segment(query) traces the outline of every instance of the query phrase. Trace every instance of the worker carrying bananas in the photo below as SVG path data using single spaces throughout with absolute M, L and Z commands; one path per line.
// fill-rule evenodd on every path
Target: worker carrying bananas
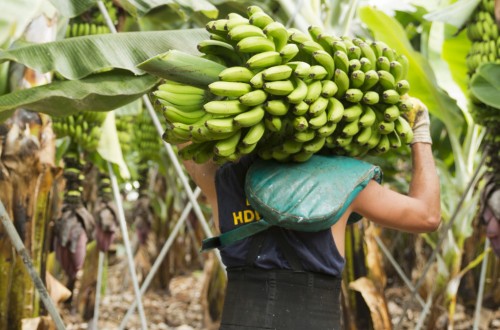
M 410 144 L 412 159 L 412 176 L 407 195 L 395 192 L 380 184 L 381 174 L 378 168 L 361 160 L 347 157 L 315 155 L 305 163 L 278 163 L 272 160 L 266 161 L 250 156 L 243 157 L 238 162 L 219 165 L 209 162 L 201 164 L 186 160 L 185 166 L 192 178 L 205 194 L 212 206 L 214 222 L 222 234 L 204 241 L 204 249 L 216 247 L 220 249 L 222 260 L 227 269 L 228 280 L 220 329 L 341 329 L 341 308 L 340 304 L 341 276 L 345 262 L 344 255 L 345 230 L 347 225 L 364 217 L 381 226 L 414 233 L 435 231 L 440 223 L 440 185 L 432 153 L 428 109 L 418 100 L 414 99 L 420 106 L 415 114 L 413 126 L 414 137 Z M 329 224 L 327 228 L 307 231 L 308 226 L 315 226 L 317 221 Z M 284 226 L 275 226 L 272 221 L 284 221 Z

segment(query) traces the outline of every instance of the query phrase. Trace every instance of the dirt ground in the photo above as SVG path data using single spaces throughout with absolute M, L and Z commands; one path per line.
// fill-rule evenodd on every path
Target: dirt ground
M 196 272 L 189 275 L 175 277 L 170 283 L 169 290 L 164 292 L 149 290 L 143 299 L 143 305 L 149 330 L 206 330 L 207 326 L 203 325 L 204 315 L 203 306 L 200 295 L 204 282 L 204 276 L 202 272 Z M 124 280 L 124 267 L 117 265 L 109 269 L 108 284 L 108 290 L 102 298 L 99 313 L 98 330 L 117 329 L 128 308 L 135 297 L 131 284 L 128 280 Z M 393 318 L 392 323 L 396 324 L 402 312 L 402 298 L 410 294 L 406 288 L 389 288 L 386 293 L 389 310 Z M 479 330 L 500 330 L 500 306 L 497 311 L 483 308 Z M 71 314 L 67 309 L 63 309 L 62 314 L 68 330 L 91 330 L 92 326 L 77 314 Z M 468 314 L 461 305 L 458 305 L 455 319 L 454 330 L 466 330 L 473 329 L 473 316 Z M 409 308 L 407 319 L 404 323 L 403 329 L 414 329 L 419 316 L 420 309 Z M 138 313 L 135 314 L 130 318 L 126 330 L 141 330 L 141 323 Z M 439 321 L 437 330 L 446 329 L 446 318 L 444 314 Z M 213 329 L 213 325 L 207 328 Z

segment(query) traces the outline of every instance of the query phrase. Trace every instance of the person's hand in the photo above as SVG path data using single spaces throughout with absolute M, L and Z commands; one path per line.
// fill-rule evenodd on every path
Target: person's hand
M 410 97 L 413 104 L 413 108 L 406 114 L 406 118 L 413 130 L 413 138 L 410 144 L 419 143 L 425 143 L 432 144 L 432 140 L 430 134 L 430 120 L 428 110 L 426 106 L 418 99 L 414 97 Z

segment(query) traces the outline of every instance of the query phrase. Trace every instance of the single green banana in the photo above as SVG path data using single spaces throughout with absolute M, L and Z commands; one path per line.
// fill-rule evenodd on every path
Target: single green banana
M 235 124 L 234 121 L 234 117 L 230 116 L 231 117 L 219 118 L 215 118 L 209 119 L 205 121 L 205 125 L 208 129 L 210 131 L 214 133 L 227 133 L 234 132 L 239 129 Z
M 373 64 L 376 62 L 371 62 L 368 58 L 364 57 L 363 57 L 359 60 L 361 65 L 361 70 L 366 73 L 367 72 L 371 70 L 374 70 L 375 68 Z
M 192 124 L 203 118 L 207 113 L 203 110 L 196 111 L 192 112 L 185 112 L 171 106 L 166 106 L 164 109 L 163 114 L 166 121 L 171 123 L 176 122 L 180 122 L 186 124 Z
M 390 70 L 390 62 L 388 58 L 384 56 L 381 56 L 377 58 L 376 65 L 377 70 L 391 71 Z
M 385 90 L 382 94 L 382 102 L 386 103 L 387 104 L 397 104 L 400 100 L 400 96 L 398 92 L 396 90 L 392 89 L 387 89 L 389 90 Z
M 304 97 L 304 101 L 308 104 L 312 104 L 321 94 L 322 88 L 322 84 L 320 80 L 312 80 L 308 85 L 308 89 L 305 99 Z
M 322 111 L 317 115 L 316 116 L 309 119 L 309 127 L 313 128 L 314 129 L 318 129 L 323 126 L 327 123 L 327 115 L 326 111 Z
M 243 66 L 235 66 L 224 69 L 220 72 L 218 77 L 221 81 L 234 82 L 238 82 L 249 83 L 252 78 L 253 78 L 254 74 L 251 70 Z
M 272 95 L 281 96 L 285 96 L 291 93 L 295 88 L 294 83 L 293 85 L 292 81 L 287 79 L 288 80 L 268 81 L 263 84 L 263 90 Z
M 258 144 L 258 143 L 247 145 L 242 144 L 244 143 L 240 143 L 237 148 L 237 151 L 242 155 L 247 155 L 252 153 L 256 148 Z
M 362 52 L 361 51 L 360 47 L 354 45 L 348 48 L 346 53 L 348 57 L 350 60 L 354 59 L 359 60 L 361 57 Z
M 289 42 L 292 42 L 298 44 L 300 49 L 300 44 L 304 42 L 310 41 L 312 40 L 309 35 L 304 33 L 300 30 L 295 28 L 288 28 L 288 38 Z
M 321 36 L 324 32 L 323 28 L 317 25 L 310 25 L 308 28 L 308 32 L 314 42 L 319 42 Z
M 287 65 L 278 65 L 271 67 L 267 68 L 262 71 L 263 79 L 267 81 L 272 81 L 283 80 L 287 79 L 291 77 L 293 71 L 291 67 Z
M 243 95 L 238 98 L 239 102 L 243 104 L 244 105 L 252 107 L 253 106 L 257 106 L 263 104 L 267 99 L 268 95 L 264 90 L 260 89 L 256 89 L 249 92 Z
M 393 89 L 395 88 L 395 81 L 394 77 L 389 71 L 383 70 L 378 70 L 377 73 L 379 77 L 379 83 L 382 87 L 384 90 Z
M 347 89 L 344 95 L 344 99 L 347 101 L 351 103 L 357 103 L 361 101 L 364 95 L 363 93 L 360 89 L 354 88 L 351 88 Z
M 235 47 L 238 52 L 245 53 L 260 53 L 268 51 L 275 51 L 275 47 L 274 42 L 266 37 L 254 36 L 252 37 L 248 37 L 244 38 L 237 43 Z M 281 57 L 280 60 L 281 63 Z
M 209 84 L 208 87 L 211 93 L 215 95 L 227 97 L 239 97 L 243 95 L 252 91 L 252 87 L 249 83 L 237 82 L 220 81 L 216 81 Z
M 385 120 L 378 123 L 378 127 L 379 133 L 384 134 L 382 135 L 391 133 L 395 129 L 395 125 L 394 121 L 385 121 Z
M 347 122 L 342 129 L 342 136 L 345 137 L 352 137 L 358 133 L 360 129 L 359 124 L 359 115 L 356 119 L 350 122 Z
M 204 108 L 206 112 L 216 115 L 234 115 L 242 113 L 248 110 L 248 106 L 244 105 L 237 100 L 214 100 L 204 104 Z
M 379 143 L 381 136 L 382 135 L 378 132 L 378 128 L 376 127 L 371 127 L 371 135 L 367 142 L 365 144 L 366 149 L 370 150 L 376 147 Z
M 395 90 L 401 95 L 404 95 L 408 93 L 410 89 L 410 85 L 408 81 L 406 80 L 400 80 L 396 82 Z
M 296 141 L 292 139 L 285 139 L 281 145 L 281 149 L 285 152 L 289 154 L 294 154 L 300 152 L 302 149 L 303 143 L 301 142 Z
M 303 142 L 311 141 L 316 136 L 316 132 L 314 129 L 310 128 L 307 129 L 302 131 L 295 131 L 293 135 L 293 138 L 295 141 L 305 143 Z
M 400 116 L 400 112 L 398 106 L 394 104 L 390 104 L 392 105 L 387 106 L 384 111 L 383 114 L 385 122 L 386 121 L 394 121 Z
M 285 45 L 287 45 L 288 41 L 288 32 L 286 28 L 282 23 L 275 21 L 276 22 L 272 22 L 265 26 L 263 30 L 265 34 L 269 37 L 271 37 L 275 45 L 275 48 L 278 52 L 282 50 Z
M 390 68 L 389 72 L 393 75 L 395 81 L 398 81 L 402 79 L 403 68 L 402 64 L 397 61 L 394 60 L 390 62 Z
M 236 27 L 239 26 L 246 26 L 250 25 L 248 19 L 240 15 L 240 16 L 233 17 L 228 19 L 225 25 L 225 29 L 228 31 L 230 31 Z M 237 14 L 235 13 L 231 13 L 232 15 Z
M 361 61 L 358 59 L 350 59 L 349 62 L 349 72 L 352 73 L 352 72 L 357 70 L 361 70 Z
M 267 129 L 272 132 L 280 132 L 283 126 L 283 122 L 281 118 L 281 116 L 269 115 L 264 117 L 264 123 Z
M 366 92 L 367 91 L 371 90 L 379 81 L 379 76 L 376 70 L 370 70 L 366 72 L 365 73 L 365 77 L 364 82 L 360 89 Z
M 314 54 L 312 53 L 319 50 L 324 50 L 322 46 L 318 43 L 312 40 L 306 40 L 298 44 L 300 50 L 304 51 L 306 54 L 310 55 Z
M 333 76 L 335 68 L 335 63 L 333 58 L 329 53 L 324 50 L 317 50 L 312 53 L 312 56 L 315 61 L 326 69 L 327 73 L 327 74 L 324 78 L 328 80 L 330 80 Z
M 402 71 L 400 80 L 402 79 L 406 79 L 408 73 L 409 67 L 409 61 L 407 57 L 403 54 L 400 54 L 396 59 L 402 66 Z
M 282 58 L 282 63 L 286 63 L 293 59 L 299 52 L 299 48 L 298 48 L 297 44 L 291 43 L 289 43 L 284 46 L 283 46 L 279 52 Z
M 308 86 L 302 79 L 298 78 L 294 79 L 293 80 L 294 86 L 294 90 L 287 95 L 287 99 L 290 103 L 297 104 L 301 103 L 305 98 L 307 94 L 308 90 Z
M 297 116 L 301 116 L 305 115 L 308 111 L 309 109 L 309 105 L 303 101 L 299 103 L 294 105 L 292 108 L 292 113 Z
M 336 146 L 342 147 L 346 147 L 347 146 L 352 142 L 353 136 L 340 136 L 336 138 L 335 141 Z
M 390 148 L 390 144 L 388 135 L 386 134 L 382 134 L 380 137 L 379 142 L 375 148 L 375 150 L 379 153 L 383 153 L 387 152 Z
M 298 163 L 305 162 L 311 158 L 311 157 L 315 154 L 304 151 L 301 151 L 297 153 L 292 155 L 292 160 L 295 162 L 300 162 Z
M 337 123 L 331 122 L 327 122 L 326 124 L 321 127 L 317 129 L 317 135 L 325 137 L 327 137 L 333 134 L 335 131 L 337 127 Z
M 335 66 L 336 70 L 341 70 L 345 73 L 349 73 L 349 59 L 346 53 L 341 51 L 336 51 L 333 56 Z
M 361 145 L 366 145 L 372 134 L 372 130 L 371 126 L 367 126 L 360 129 L 359 133 L 354 136 L 354 141 Z
M 337 99 L 333 97 L 331 97 L 330 96 L 328 105 L 326 110 L 327 114 L 327 118 L 328 122 L 336 123 L 340 122 L 343 117 L 344 110 L 344 105 Z
M 262 138 L 263 137 L 265 132 L 266 132 L 266 127 L 263 121 L 259 121 L 258 123 L 250 127 L 245 135 L 242 139 L 242 144 L 246 146 L 258 143 Z
M 179 83 L 169 80 L 168 80 L 163 83 L 157 86 L 158 90 L 161 90 L 177 94 L 182 94 L 195 95 L 204 96 L 205 92 L 205 90 L 201 88 L 185 84 Z
M 309 125 L 308 120 L 305 116 L 301 115 L 302 116 L 295 116 L 292 121 L 292 124 L 295 131 L 303 131 L 307 129 L 308 129 Z
M 237 115 L 233 119 L 237 126 L 244 127 L 250 127 L 257 124 L 258 123 L 263 120 L 265 113 L 263 106 L 259 105 L 258 105 L 247 111 Z
M 398 134 L 394 131 L 392 131 L 392 132 L 388 134 L 390 148 L 395 149 L 397 149 L 402 146 L 402 142 Z
M 276 116 L 283 116 L 287 114 L 289 108 L 289 104 L 286 100 L 282 99 L 273 99 L 271 100 L 267 100 L 264 104 L 264 109 L 270 114 Z
M 328 71 L 321 65 L 311 65 L 310 69 L 309 70 L 308 78 L 315 80 L 321 80 L 326 79 L 326 78 L 328 75 Z
M 205 95 L 189 94 L 179 94 L 162 90 L 156 90 L 151 93 L 156 97 L 165 100 L 173 104 L 190 106 L 193 105 L 197 105 L 202 104 L 205 100 Z
M 322 83 L 322 87 L 321 96 L 326 97 L 324 98 L 329 98 L 333 96 L 337 93 L 338 89 L 338 87 L 334 81 L 330 80 L 322 80 L 321 83 Z
M 399 109 L 402 113 L 406 113 L 411 110 L 412 110 L 414 106 L 413 101 L 409 98 L 400 98 L 400 100 L 398 104 Z
M 231 66 L 240 65 L 242 60 L 232 45 L 226 42 L 221 41 L 217 40 L 212 40 L 209 39 L 200 41 L 197 45 L 197 49 L 204 54 L 215 55 L 220 57 L 224 59 Z
M 279 52 L 273 51 L 265 51 L 251 56 L 246 62 L 246 66 L 251 70 L 264 69 L 273 66 L 281 64 L 281 57 Z
M 374 64 L 376 62 L 377 56 L 373 50 L 367 42 L 362 42 L 358 44 L 358 46 L 361 50 L 362 54 L 362 57 L 364 57 L 369 60 L 370 64 Z
M 280 148 L 274 148 L 272 151 L 272 158 L 277 161 L 280 162 L 289 162 L 291 158 L 292 155 Z
M 264 81 L 262 73 L 262 71 L 261 71 L 257 73 L 256 73 L 249 81 L 252 87 L 258 89 L 263 87 Z
M 334 54 L 338 51 L 339 51 L 345 54 L 347 52 L 347 48 L 343 40 L 336 40 L 331 43 L 333 53 Z
M 360 116 L 359 123 L 360 127 L 368 127 L 374 125 L 374 124 L 377 119 L 377 117 L 375 111 L 372 107 L 368 106 L 363 106 L 363 112 Z
M 326 108 L 327 108 L 329 102 L 329 98 L 324 98 L 326 97 L 319 96 L 314 102 L 310 104 L 308 113 L 313 117 L 318 116 L 323 113 L 326 113 Z M 326 119 L 326 114 L 325 115 L 325 121 Z
M 242 134 L 241 130 L 237 130 L 233 135 L 225 139 L 219 140 L 214 144 L 214 151 L 215 155 L 226 157 L 227 157 L 235 153 Z
M 372 105 L 378 104 L 380 100 L 380 96 L 377 92 L 373 91 L 367 91 L 366 94 L 365 92 L 361 101 L 365 104 Z
M 321 150 L 325 144 L 325 137 L 316 135 L 312 140 L 304 142 L 303 145 L 303 151 L 311 153 L 315 153 Z
M 382 55 L 387 58 L 391 62 L 396 60 L 397 54 L 394 49 L 391 48 L 387 46 L 383 48 Z
M 309 63 L 301 61 L 294 61 L 286 63 L 293 69 L 293 71 L 295 76 L 301 78 L 307 78 L 309 74 L 309 71 L 311 66 Z
M 400 137 L 405 144 L 409 144 L 412 141 L 413 137 L 413 131 L 410 125 L 406 119 L 401 116 L 396 119 L 394 129 L 396 132 Z
M 355 121 L 359 120 L 359 118 L 363 112 L 363 107 L 359 104 L 354 104 L 344 109 L 343 113 L 343 117 L 342 117 L 344 121 L 349 123 Z
M 250 17 L 255 13 L 258 12 L 264 12 L 264 10 L 260 7 L 256 5 L 251 5 L 246 8 L 247 13 L 247 16 Z
M 383 56 L 383 48 L 384 46 L 382 42 L 378 41 L 374 41 L 372 42 L 371 42 L 370 46 L 373 51 L 375 55 L 376 60 L 377 59 L 381 56 Z M 377 61 L 373 62 L 374 63 Z
M 239 25 L 232 28 L 227 34 L 230 40 L 238 42 L 246 38 L 251 37 L 261 37 L 265 38 L 266 36 L 261 28 L 258 27 L 253 25 L 247 24 L 243 24 L 245 25 Z
M 270 16 L 264 12 L 254 12 L 249 18 L 249 23 L 262 29 L 263 29 L 269 24 L 275 20 Z
M 343 97 L 345 93 L 350 86 L 350 81 L 348 76 L 346 72 L 340 69 L 336 69 L 335 72 L 334 77 L 334 81 L 337 85 L 338 86 L 338 90 L 335 96 L 340 98 Z

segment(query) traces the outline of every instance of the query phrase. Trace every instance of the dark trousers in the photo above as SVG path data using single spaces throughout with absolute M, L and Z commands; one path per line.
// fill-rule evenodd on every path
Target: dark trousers
M 340 315 L 341 311 L 340 302 L 341 279 L 325 275 L 306 272 L 297 272 L 286 270 L 263 270 L 251 268 L 243 269 L 228 269 L 228 281 L 220 330 L 266 329 L 313 330 L 340 329 Z

